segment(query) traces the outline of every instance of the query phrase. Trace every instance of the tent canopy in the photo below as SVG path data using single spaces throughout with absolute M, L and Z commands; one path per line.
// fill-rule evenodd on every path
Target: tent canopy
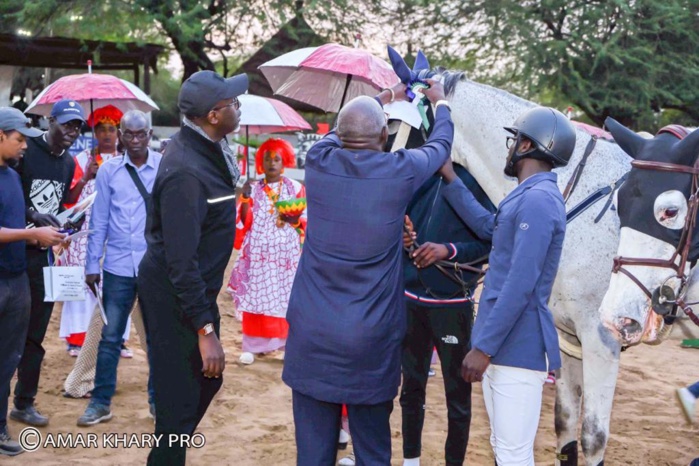
M 146 93 L 150 94 L 150 69 L 157 74 L 157 56 L 165 50 L 163 46 L 152 44 L 122 43 L 86 40 L 57 37 L 24 37 L 12 34 L 0 33 L 0 65 L 6 65 L 22 67 L 38 67 L 72 69 L 86 69 L 88 60 L 93 60 L 93 70 L 133 70 L 135 85 L 139 84 L 140 67 L 143 66 L 143 88 Z

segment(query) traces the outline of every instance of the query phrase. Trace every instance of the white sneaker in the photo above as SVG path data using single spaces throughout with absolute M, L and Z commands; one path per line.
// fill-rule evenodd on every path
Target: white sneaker
M 680 404 L 683 409 L 683 411 L 688 422 L 691 424 L 695 422 L 695 413 L 696 399 L 690 391 L 685 387 L 676 389 L 677 398 Z
M 240 364 L 248 365 L 252 364 L 255 360 L 255 355 L 249 352 L 243 352 L 240 357 L 239 360 Z
M 420 458 L 418 457 L 416 458 L 408 458 L 404 459 L 403 466 L 420 466 Z
M 338 465 L 339 466 L 355 466 L 355 458 L 353 454 L 351 454 L 339 460 Z

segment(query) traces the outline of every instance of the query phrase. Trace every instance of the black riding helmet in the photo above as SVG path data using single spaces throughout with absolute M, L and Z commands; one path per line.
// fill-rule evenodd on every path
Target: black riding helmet
M 522 135 L 533 142 L 533 148 L 525 153 L 516 153 L 511 160 L 513 164 L 522 158 L 529 157 L 550 161 L 554 167 L 562 167 L 567 165 L 575 148 L 576 138 L 576 130 L 565 115 L 554 109 L 547 107 L 538 107 L 521 114 L 511 127 L 503 128 L 516 136 Z

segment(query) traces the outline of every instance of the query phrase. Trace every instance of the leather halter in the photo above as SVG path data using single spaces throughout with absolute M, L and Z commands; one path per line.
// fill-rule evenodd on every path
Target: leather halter
M 631 272 L 623 266 L 639 266 L 667 268 L 672 270 L 680 281 L 679 297 L 673 303 L 679 305 L 695 324 L 699 326 L 699 319 L 684 300 L 688 285 L 688 277 L 685 271 L 692 242 L 692 235 L 696 225 L 699 206 L 699 158 L 692 167 L 676 164 L 652 161 L 633 161 L 632 166 L 639 169 L 643 169 L 686 174 L 692 175 L 692 184 L 690 197 L 688 201 L 688 209 L 681 235 L 680 240 L 673 254 L 669 259 L 637 258 L 629 258 L 620 256 L 614 257 L 612 273 L 621 272 L 628 277 L 652 300 L 653 296 L 646 286 Z

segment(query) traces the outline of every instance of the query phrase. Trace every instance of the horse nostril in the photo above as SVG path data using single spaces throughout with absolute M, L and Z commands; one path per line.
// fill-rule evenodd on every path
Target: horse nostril
M 630 339 L 634 337 L 637 333 L 641 332 L 642 328 L 641 324 L 637 321 L 630 318 L 622 318 L 618 320 L 618 324 L 617 328 L 625 339 Z

